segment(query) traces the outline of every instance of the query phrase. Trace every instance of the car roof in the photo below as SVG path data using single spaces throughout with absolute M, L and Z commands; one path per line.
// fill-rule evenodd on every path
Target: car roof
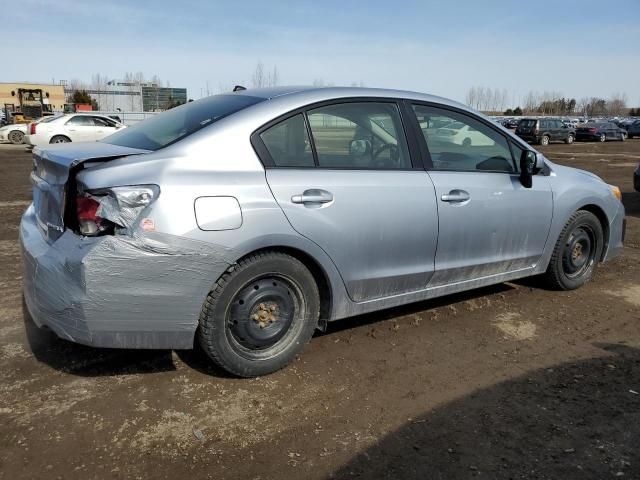
M 459 107 L 468 110 L 468 107 L 458 102 L 438 96 L 409 91 L 378 88 L 354 87 L 327 87 L 305 86 L 278 86 L 276 87 L 252 88 L 233 92 L 233 94 L 251 96 L 268 100 L 286 97 L 293 100 L 300 101 L 303 105 L 307 100 L 314 101 L 319 101 L 319 99 L 324 99 L 329 100 L 350 97 L 375 97 L 400 98 L 421 101 L 429 101 Z

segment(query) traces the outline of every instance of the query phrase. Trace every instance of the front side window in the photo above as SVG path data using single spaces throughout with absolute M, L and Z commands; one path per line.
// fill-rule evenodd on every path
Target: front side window
M 444 109 L 419 105 L 413 106 L 430 154 L 434 170 L 479 171 L 515 172 L 516 168 L 506 138 L 490 127 L 468 115 Z
M 394 103 L 361 102 L 337 104 L 318 108 L 308 111 L 308 119 L 317 155 L 319 167 L 332 168 L 373 169 L 411 169 L 411 163 L 398 108 Z
M 311 167 L 315 166 L 313 156 L 303 115 L 297 114 L 269 128 L 260 134 L 261 138 L 274 162 L 275 166 L 282 167 Z
M 113 123 L 102 117 L 91 117 L 94 125 L 100 127 L 111 127 L 115 126 Z

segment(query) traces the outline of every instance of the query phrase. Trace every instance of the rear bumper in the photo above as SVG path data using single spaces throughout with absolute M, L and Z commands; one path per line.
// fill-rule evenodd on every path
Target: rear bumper
M 75 342 L 98 347 L 129 348 L 192 348 L 200 310 L 208 292 L 215 281 L 229 266 L 230 252 L 205 243 L 162 234 L 140 238 L 108 236 L 93 238 L 81 237 L 68 230 L 53 243 L 48 243 L 37 224 L 33 207 L 29 207 L 22 219 L 20 227 L 20 240 L 23 262 L 23 287 L 25 302 L 32 318 L 38 327 L 47 326 L 60 337 Z

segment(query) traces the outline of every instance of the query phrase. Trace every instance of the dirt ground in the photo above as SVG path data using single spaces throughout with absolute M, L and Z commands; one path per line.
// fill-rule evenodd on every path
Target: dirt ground
M 584 168 L 621 187 L 628 216 L 626 247 L 623 256 L 599 268 L 593 282 L 575 292 L 548 292 L 529 282 L 508 283 L 334 323 L 325 334 L 317 335 L 292 367 L 262 379 L 242 380 L 229 378 L 210 367 L 206 360 L 191 351 L 134 351 L 94 349 L 69 343 L 36 328 L 23 312 L 17 224 L 30 199 L 30 156 L 23 148 L 0 146 L 0 446 L 0 479 L 77 478 L 87 479 L 130 478 L 292 479 L 349 478 L 447 479 L 470 478 L 505 479 L 569 479 L 640 478 L 640 194 L 632 191 L 632 172 L 640 158 L 640 138 L 623 143 L 552 145 L 544 149 L 549 158 L 563 164 Z

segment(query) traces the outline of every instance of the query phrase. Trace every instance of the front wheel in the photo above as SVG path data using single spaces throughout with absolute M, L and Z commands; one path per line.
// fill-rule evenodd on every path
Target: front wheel
M 253 377 L 274 372 L 288 365 L 311 338 L 318 322 L 320 303 L 318 288 L 313 276 L 303 263 L 291 256 L 280 252 L 261 252 L 249 256 L 240 261 L 219 279 L 205 301 L 200 317 L 198 336 L 199 344 L 213 362 L 231 374 L 241 377 Z
M 570 134 L 565 141 L 566 144 L 572 144 L 574 141 L 574 136 Z
M 601 256 L 604 242 L 602 227 L 597 217 L 589 211 L 580 210 L 572 215 L 562 231 L 557 241 L 547 270 L 544 277 L 550 287 L 560 290 L 570 290 L 578 288 L 588 282 L 592 277 L 597 264 Z
M 606 134 L 602 133 L 604 134 L 600 134 L 599 141 L 602 142 L 606 142 Z
M 626 134 L 622 133 L 621 134 L 621 141 L 623 141 L 623 143 L 626 139 Z
M 542 136 L 540 140 L 540 144 L 544 146 L 549 145 L 549 136 L 545 135 L 543 136 Z

